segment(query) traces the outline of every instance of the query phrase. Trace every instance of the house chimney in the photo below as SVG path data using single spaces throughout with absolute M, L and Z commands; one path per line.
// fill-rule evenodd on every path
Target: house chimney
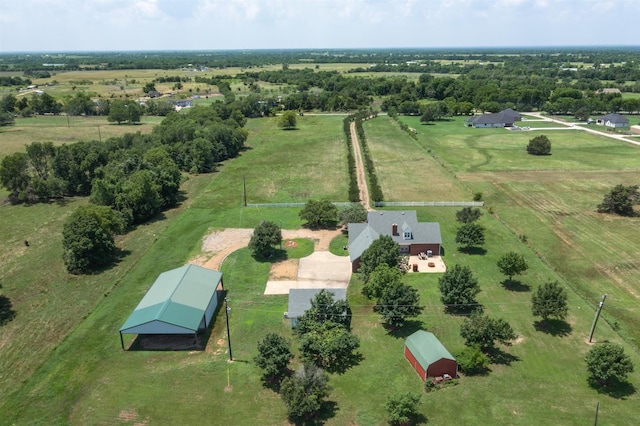
M 392 234 L 393 236 L 397 236 L 398 234 L 398 225 L 394 223 L 392 226 Z

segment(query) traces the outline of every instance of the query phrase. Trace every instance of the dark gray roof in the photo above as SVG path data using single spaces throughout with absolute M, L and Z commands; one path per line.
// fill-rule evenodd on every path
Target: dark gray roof
M 609 121 L 612 123 L 627 123 L 629 122 L 627 118 L 620 114 L 616 113 L 612 113 L 601 116 L 598 120 L 605 122 Z
M 360 257 L 363 251 L 367 249 L 371 244 L 382 235 L 386 235 L 391 236 L 394 241 L 401 245 L 414 244 L 442 244 L 439 222 L 418 222 L 416 211 L 374 211 L 368 213 L 367 224 L 359 224 L 351 223 L 348 225 L 349 241 L 349 250 L 350 258 L 352 262 Z M 392 235 L 393 224 L 397 225 L 398 235 Z M 404 237 L 404 232 L 411 232 L 411 239 L 405 239 Z
M 307 309 L 311 308 L 311 300 L 324 289 L 319 288 L 309 289 L 295 289 L 291 288 L 289 292 L 288 311 L 288 318 L 298 318 L 302 316 Z M 323 290 L 325 290 L 332 293 L 334 297 L 334 301 L 341 300 L 346 300 L 346 289 L 342 288 L 328 288 Z
M 521 121 L 521 115 L 517 112 L 510 108 L 508 108 L 498 113 L 493 113 L 477 115 L 468 118 L 465 122 L 470 122 L 476 124 L 510 124 L 516 121 Z

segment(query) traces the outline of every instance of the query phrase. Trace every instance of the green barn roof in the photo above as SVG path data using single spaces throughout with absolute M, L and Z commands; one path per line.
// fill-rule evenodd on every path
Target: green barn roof
M 133 334 L 172 334 L 193 333 L 197 332 L 207 310 L 212 310 L 211 302 L 217 304 L 216 291 L 222 278 L 222 273 L 194 265 L 185 266 L 161 273 L 135 309 L 120 329 L 120 333 Z
M 434 335 L 435 334 L 422 330 L 418 330 L 407 338 L 405 345 L 407 346 L 413 355 L 424 369 L 426 371 L 431 364 L 441 359 L 449 359 L 455 361 L 455 359 Z

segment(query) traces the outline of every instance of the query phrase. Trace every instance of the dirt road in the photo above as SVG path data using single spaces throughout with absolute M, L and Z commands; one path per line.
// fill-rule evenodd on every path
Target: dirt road
M 355 122 L 352 122 L 350 126 L 351 137 L 354 153 L 356 168 L 357 181 L 359 190 L 361 203 L 367 211 L 371 210 L 369 194 L 363 161 L 363 160 L 357 135 Z

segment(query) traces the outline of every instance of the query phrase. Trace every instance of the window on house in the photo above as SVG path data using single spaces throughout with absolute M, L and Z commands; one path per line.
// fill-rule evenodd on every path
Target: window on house
M 405 231 L 404 234 L 404 238 L 405 240 L 412 239 L 412 233 L 410 231 L 408 232 Z

